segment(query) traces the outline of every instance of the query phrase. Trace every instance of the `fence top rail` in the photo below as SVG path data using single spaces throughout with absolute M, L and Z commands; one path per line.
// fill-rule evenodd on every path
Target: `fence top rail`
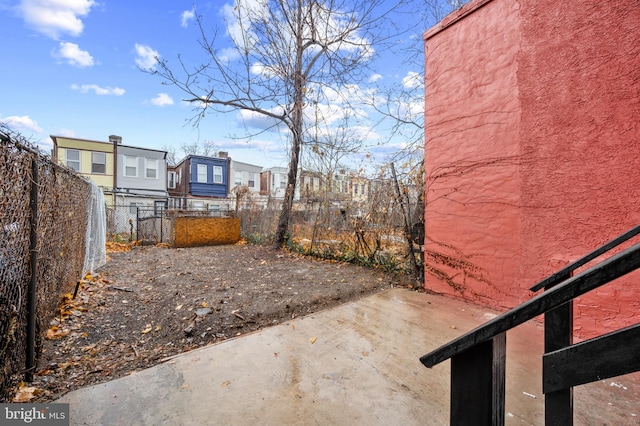
M 541 289 L 547 289 L 565 280 L 573 271 L 624 242 L 637 235 L 640 234 L 640 224 L 639 224 L 593 251 L 579 259 L 568 265 L 564 268 L 539 282 L 530 288 L 530 291 L 535 292 Z
M 522 304 L 506 312 L 425 355 L 420 358 L 421 363 L 429 368 L 458 354 L 478 344 L 486 341 L 521 324 L 534 318 L 598 287 L 637 269 L 640 268 L 640 242 L 622 252 L 569 279 Z

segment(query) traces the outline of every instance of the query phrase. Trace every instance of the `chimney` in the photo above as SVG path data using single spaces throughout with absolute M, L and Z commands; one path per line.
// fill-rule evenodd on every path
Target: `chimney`
M 122 137 L 120 136 L 114 135 L 110 135 L 109 138 L 109 142 L 113 143 L 115 145 L 121 145 L 122 143 Z
M 224 151 L 220 151 L 218 154 L 218 157 L 221 158 L 228 158 L 228 152 Z

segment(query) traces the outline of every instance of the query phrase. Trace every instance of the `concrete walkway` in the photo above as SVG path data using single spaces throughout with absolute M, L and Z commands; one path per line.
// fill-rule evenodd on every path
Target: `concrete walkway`
M 495 312 L 448 298 L 414 292 L 404 289 L 393 289 L 352 303 L 177 356 L 157 366 L 117 380 L 71 392 L 57 402 L 70 402 L 71 425 L 440 425 L 448 423 L 449 397 L 449 361 L 428 370 L 420 364 L 419 357 L 493 317 Z M 538 323 L 526 323 L 507 334 L 507 383 L 506 424 L 543 425 L 543 397 L 541 390 L 542 329 Z M 640 378 L 637 374 L 595 383 L 575 389 L 575 409 L 576 425 L 640 425 Z

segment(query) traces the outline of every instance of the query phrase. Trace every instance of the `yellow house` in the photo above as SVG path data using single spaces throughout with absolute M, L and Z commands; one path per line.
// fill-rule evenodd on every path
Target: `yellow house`
M 54 145 L 53 152 L 53 159 L 59 164 L 69 167 L 95 183 L 102 188 L 105 194 L 105 202 L 112 205 L 113 199 L 113 190 L 116 185 L 115 179 L 114 152 L 116 144 L 113 142 L 103 142 L 50 135 Z

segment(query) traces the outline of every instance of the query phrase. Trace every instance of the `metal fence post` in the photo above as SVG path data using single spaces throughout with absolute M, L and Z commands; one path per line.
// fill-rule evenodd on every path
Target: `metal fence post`
M 28 288 L 27 303 L 27 332 L 25 380 L 30 383 L 33 379 L 33 374 L 35 367 L 35 361 L 36 319 L 36 305 L 37 301 L 36 294 L 37 272 L 38 253 L 37 248 L 38 185 L 38 159 L 35 155 L 32 160 L 32 177 L 30 197 L 31 216 L 30 245 L 31 262 L 30 263 L 31 275 Z

